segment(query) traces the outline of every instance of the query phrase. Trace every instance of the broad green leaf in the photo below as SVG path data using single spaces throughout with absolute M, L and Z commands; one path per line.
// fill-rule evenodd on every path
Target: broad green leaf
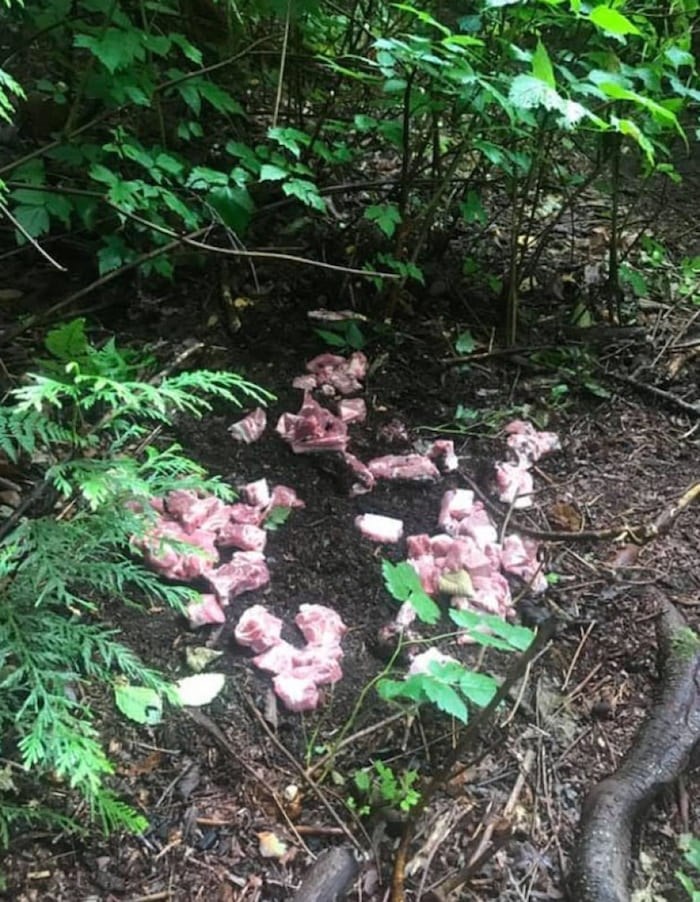
M 597 27 L 606 32 L 613 35 L 624 35 L 628 34 L 641 35 L 640 30 L 624 15 L 617 10 L 605 5 L 598 5 L 591 10 L 589 14 L 589 18 Z
M 306 133 L 294 128 L 287 128 L 275 127 L 268 129 L 268 135 L 269 138 L 275 141 L 292 153 L 294 157 L 298 159 L 300 157 L 302 148 L 308 146 L 310 142 L 310 137 Z
M 392 203 L 377 205 L 372 205 L 366 208 L 363 215 L 365 219 L 376 223 L 383 233 L 388 237 L 392 237 L 395 232 L 397 226 L 402 220 L 398 207 Z
M 85 318 L 78 317 L 50 331 L 44 342 L 46 349 L 58 359 L 64 361 L 82 358 L 88 350 L 88 342 L 85 332 Z
M 382 560 L 382 572 L 386 588 L 395 599 L 402 602 L 408 600 L 412 593 L 423 591 L 419 576 L 413 566 L 405 561 L 398 564 L 394 564 L 387 560 Z
M 223 187 L 213 189 L 209 195 L 209 202 L 219 215 L 223 223 L 241 237 L 246 233 L 251 218 L 254 211 L 254 204 L 249 192 L 244 188 Z
M 469 700 L 479 707 L 486 707 L 498 690 L 498 683 L 491 675 L 469 671 L 465 671 L 460 680 L 460 690 Z
M 150 688 L 125 684 L 116 684 L 114 688 L 115 696 L 115 702 L 118 708 L 125 716 L 139 724 L 156 725 L 162 721 L 162 699 L 159 693 Z
M 229 182 L 228 175 L 224 172 L 203 166 L 197 166 L 192 169 L 186 181 L 186 186 L 198 190 L 206 190 L 215 187 L 227 187 Z
M 218 85 L 213 82 L 201 80 L 196 83 L 201 97 L 207 100 L 211 106 L 219 112 L 233 114 L 241 116 L 245 115 L 242 107 L 230 94 Z
M 539 39 L 537 45 L 532 57 L 532 71 L 534 76 L 542 81 L 554 90 L 556 83 L 553 68 L 547 50 Z
M 94 37 L 84 34 L 77 34 L 74 38 L 74 46 L 90 50 L 94 55 L 110 73 L 114 74 L 117 70 L 126 68 L 136 61 L 144 62 L 146 54 L 141 39 L 142 32 L 132 29 L 128 30 L 110 27 L 98 37 Z
M 50 221 L 48 210 L 42 206 L 31 206 L 21 205 L 16 207 L 12 210 L 13 216 L 31 238 L 36 238 L 49 232 L 50 228 Z M 19 244 L 25 244 L 27 240 L 25 236 L 19 229 L 15 229 L 15 233 L 16 239 Z
M 288 170 L 275 165 L 266 163 L 261 166 L 259 176 L 259 181 L 277 181 L 286 179 L 289 174 Z
M 326 206 L 325 202 L 318 192 L 317 186 L 313 183 L 303 179 L 296 179 L 292 178 L 285 182 L 282 187 L 283 193 L 289 196 L 294 196 L 307 206 L 324 213 L 326 212 Z
M 468 713 L 466 704 L 455 689 L 439 680 L 428 677 L 423 677 L 424 687 L 424 691 L 427 699 L 435 704 L 438 709 L 454 717 L 463 723 L 466 723 L 468 719 Z

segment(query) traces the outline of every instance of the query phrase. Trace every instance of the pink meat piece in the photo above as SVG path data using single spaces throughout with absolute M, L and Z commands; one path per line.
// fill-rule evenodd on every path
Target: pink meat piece
M 389 480 L 414 481 L 436 481 L 439 477 L 439 472 L 433 463 L 426 456 L 417 454 L 409 454 L 405 455 L 389 455 L 372 459 L 368 462 L 367 466 L 374 477 Z
M 168 493 L 165 499 L 165 506 L 168 513 L 171 517 L 179 521 L 188 533 L 201 528 L 211 531 L 215 530 L 225 523 L 230 518 L 230 511 L 227 505 L 213 495 L 200 497 L 192 490 L 175 490 Z
M 221 624 L 225 623 L 225 614 L 220 606 L 216 595 L 212 594 L 203 594 L 196 600 L 187 605 L 185 611 L 185 615 L 189 622 L 190 627 L 196 628 L 209 624 Z
M 499 573 L 492 573 L 487 576 L 475 576 L 472 580 L 473 592 L 470 600 L 479 608 L 489 613 L 505 616 L 511 605 L 510 589 L 506 579 Z
M 242 614 L 235 628 L 234 633 L 237 642 L 259 654 L 280 643 L 283 624 L 281 620 L 270 613 L 263 605 L 258 604 L 250 607 Z
M 289 672 L 297 678 L 311 678 L 318 685 L 333 684 L 342 679 L 342 670 L 338 660 L 343 654 L 338 647 L 339 655 L 329 654 L 327 649 L 310 646 L 295 655 L 293 667 Z
M 267 538 L 267 532 L 259 527 L 251 524 L 244 524 L 229 522 L 219 531 L 216 543 L 220 548 L 233 547 L 245 551 L 263 551 L 265 547 Z
M 143 538 L 135 542 L 143 551 L 147 562 L 155 569 L 172 579 L 189 581 L 204 574 L 218 558 L 218 553 L 215 547 L 212 534 L 201 530 L 194 530 L 188 533 L 178 522 L 163 519 L 154 525 Z M 171 542 L 180 543 L 176 546 Z
M 431 538 L 426 534 L 419 534 L 406 537 L 408 558 L 413 558 L 432 553 Z
M 541 563 L 538 559 L 538 547 L 536 542 L 527 538 L 522 538 L 516 534 L 509 534 L 504 540 L 501 552 L 501 566 L 505 572 L 516 575 L 529 584 L 530 590 L 537 594 L 546 590 L 547 582 Z
M 347 627 L 335 610 L 322 605 L 316 604 L 301 604 L 295 618 L 295 622 L 306 640 L 310 644 L 328 647 L 339 646 L 342 638 L 347 631 Z
M 521 466 L 505 462 L 496 464 L 496 481 L 499 492 L 499 500 L 505 503 L 512 504 L 515 509 L 522 509 L 532 506 L 533 478 L 531 472 Z
M 409 558 L 407 562 L 416 570 L 424 590 L 429 595 L 433 595 L 437 594 L 439 588 L 440 568 L 437 564 L 435 558 L 432 554 Z
M 441 504 L 438 520 L 439 525 L 448 533 L 455 528 L 455 523 L 460 521 L 466 517 L 471 511 L 474 505 L 474 494 L 471 490 L 461 489 L 450 489 L 444 493 Z
M 354 399 L 344 399 L 338 402 L 337 407 L 338 415 L 344 423 L 349 424 L 356 422 L 363 422 L 366 418 L 366 402 L 359 397 Z
M 372 541 L 383 543 L 395 543 L 399 541 L 403 534 L 403 521 L 395 518 L 373 514 L 364 514 L 355 517 L 355 524 L 364 537 Z
M 291 672 L 294 667 L 295 658 L 299 651 L 296 647 L 285 641 L 281 640 L 263 652 L 252 659 L 254 664 L 262 670 L 276 674 Z
M 436 461 L 441 470 L 446 473 L 458 470 L 459 464 L 459 459 L 455 453 L 453 440 L 442 439 L 434 441 L 430 449 L 428 450 L 427 455 L 431 460 Z
M 274 691 L 288 709 L 294 712 L 301 712 L 315 709 L 318 705 L 320 700 L 320 692 L 318 687 L 311 677 L 299 678 L 289 673 L 283 673 L 274 677 L 273 682 Z
M 341 395 L 350 395 L 362 389 L 362 381 L 365 377 L 367 368 L 367 360 L 364 354 L 358 351 L 353 353 L 347 360 L 341 356 L 328 353 L 319 355 L 308 362 L 306 366 L 308 371 L 314 374 L 318 386 L 330 386 Z
M 341 356 L 327 352 L 316 356 L 306 363 L 306 368 L 309 373 L 315 374 L 330 370 L 336 369 L 346 364 L 346 359 Z
M 505 427 L 505 431 L 508 435 L 507 444 L 517 457 L 519 463 L 530 465 L 546 454 L 561 449 L 560 439 L 555 433 L 538 431 L 531 423 L 521 420 L 514 420 Z
M 280 508 L 301 508 L 305 507 L 305 502 L 299 498 L 294 489 L 283 485 L 277 485 L 273 487 L 269 504 L 269 509 Z
M 298 414 L 285 413 L 279 419 L 276 430 L 281 437 L 290 444 L 294 453 L 308 453 L 322 451 L 345 451 L 348 440 L 347 427 L 340 419 L 318 404 L 310 395 L 306 394 L 302 405 Z
M 264 409 L 259 407 L 240 420 L 231 425 L 228 430 L 235 440 L 248 444 L 257 441 L 263 433 L 267 424 L 267 417 Z
M 416 610 L 410 602 L 407 601 L 402 603 L 396 615 L 395 622 L 399 628 L 404 629 L 412 624 L 415 620 L 417 616 Z
M 480 548 L 484 548 L 488 545 L 496 542 L 499 535 L 482 502 L 477 501 L 468 515 L 456 524 L 455 535 L 472 537 Z
M 245 503 L 254 507 L 265 507 L 270 504 L 271 499 L 271 495 L 268 483 L 265 478 L 262 478 L 244 485 L 240 489 L 240 493 L 241 497 Z
M 432 674 L 432 665 L 444 665 L 452 663 L 458 663 L 456 659 L 439 651 L 436 647 L 433 646 L 415 656 L 411 662 L 407 674 L 408 676 L 419 675 L 427 675 Z
M 229 506 L 229 510 L 230 518 L 234 523 L 260 526 L 264 518 L 264 510 L 260 507 L 239 502 Z
M 268 568 L 262 553 L 253 551 L 240 551 L 234 553 L 231 561 L 216 568 L 210 569 L 203 574 L 218 596 L 222 605 L 227 605 L 230 599 L 248 591 L 252 591 L 268 584 L 270 576 Z
M 313 390 L 317 384 L 316 376 L 312 374 L 301 375 L 294 378 L 291 385 L 295 388 L 302 389 L 305 393 Z
M 430 539 L 430 544 L 429 548 L 431 553 L 438 559 L 445 558 L 453 544 L 454 540 L 452 536 L 445 534 L 438 534 Z
M 368 467 L 353 454 L 345 452 L 343 457 L 350 470 L 357 480 L 353 485 L 350 492 L 351 495 L 357 495 L 364 494 L 372 490 L 375 484 L 375 478 Z
M 483 551 L 471 537 L 453 540 L 452 546 L 445 557 L 443 568 L 443 572 L 448 573 L 457 572 L 461 570 L 467 570 L 471 577 L 480 576 L 487 576 L 498 570 L 498 563 L 494 569 L 493 562 Z

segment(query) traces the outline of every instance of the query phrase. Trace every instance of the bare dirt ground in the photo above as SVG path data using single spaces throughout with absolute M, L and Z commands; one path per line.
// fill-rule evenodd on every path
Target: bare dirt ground
M 115 601 L 107 615 L 148 663 L 174 675 L 184 674 L 185 647 L 205 645 L 224 652 L 216 667 L 230 676 L 224 693 L 195 718 L 173 710 L 158 728 L 136 728 L 104 708 L 102 728 L 117 770 L 113 786 L 150 820 L 147 835 L 104 838 L 96 831 L 79 838 L 35 832 L 16 837 L 4 862 L 10 900 L 289 900 L 316 855 L 332 845 L 356 843 L 365 860 L 351 899 L 385 900 L 400 823 L 397 812 L 379 810 L 360 823 L 347 808 L 354 772 L 376 759 L 429 776 L 455 743 L 455 724 L 433 712 L 400 715 L 370 689 L 357 708 L 359 696 L 387 662 L 376 635 L 397 607 L 382 585 L 380 558 L 403 559 L 405 546 L 377 547 L 361 537 L 352 522 L 359 512 L 381 513 L 403 518 L 407 533 L 434 532 L 441 497 L 447 488 L 479 486 L 501 526 L 508 510 L 494 501 L 491 466 L 504 454 L 502 423 L 524 413 L 560 435 L 563 449 L 537 466 L 535 507 L 511 519 L 549 532 L 648 524 L 698 478 L 699 420 L 666 398 L 615 380 L 608 373 L 629 373 L 643 361 L 655 363 L 640 380 L 697 404 L 698 360 L 667 377 L 673 346 L 664 343 L 692 320 L 693 309 L 648 319 L 646 343 L 600 348 L 596 383 L 610 394 L 603 400 L 572 381 L 569 403 L 553 408 L 550 390 L 557 377 L 532 364 L 528 355 L 484 357 L 468 366 L 452 366 L 441 313 L 429 320 L 407 317 L 392 334 L 369 337 L 368 420 L 351 428 L 353 449 L 362 457 L 403 450 L 441 424 L 453 424 L 458 404 L 481 411 L 474 424 L 453 434 L 461 468 L 434 485 L 380 484 L 371 494 L 350 498 L 342 471 L 323 456 L 294 456 L 271 429 L 254 445 L 235 444 L 225 430 L 236 415 L 222 409 L 203 423 L 180 422 L 175 436 L 197 460 L 235 485 L 259 478 L 293 486 L 307 504 L 269 537 L 270 586 L 235 599 L 223 629 L 191 631 L 172 611 L 127 611 Z M 485 849 L 489 851 L 463 891 L 470 899 L 564 899 L 572 846 L 583 797 L 595 782 L 616 768 L 649 708 L 659 680 L 654 631 L 656 592 L 665 595 L 698 627 L 700 524 L 692 507 L 628 568 L 611 567 L 618 549 L 612 540 L 542 541 L 546 569 L 559 577 L 543 598 L 525 608 L 529 622 L 546 613 L 557 618 L 556 637 L 530 670 L 512 702 L 473 747 L 462 774 L 429 806 L 411 849 L 408 883 L 410 899 L 429 898 L 427 891 Z M 315 304 L 271 297 L 243 311 L 241 330 L 230 334 L 195 280 L 154 306 L 148 321 L 141 315 L 118 324 L 122 342 L 159 339 L 158 355 L 167 364 L 193 336 L 205 343 L 191 365 L 234 368 L 277 394 L 268 421 L 300 405 L 290 381 L 323 346 L 310 330 L 305 311 Z M 320 602 L 336 609 L 351 629 L 344 643 L 343 678 L 320 711 L 303 716 L 275 707 L 268 677 L 253 668 L 233 638 L 233 627 L 246 606 L 262 602 L 292 629 L 294 613 L 302 602 Z M 697 774 L 690 774 L 655 805 L 637 840 L 634 878 L 639 899 L 683 899 L 674 875 L 678 834 L 700 831 Z M 323 756 L 347 721 L 350 740 L 339 749 L 327 778 L 310 786 L 303 773 Z M 284 858 L 263 858 L 259 836 L 267 830 L 288 844 Z M 409 439 L 402 446 L 388 445 L 383 427 L 393 421 L 405 424 Z M 440 648 L 476 662 L 477 653 L 446 638 Z M 73 804 L 62 785 L 27 791 L 49 792 L 58 804 Z M 487 656 L 483 664 L 502 677 L 506 662 Z M 300 793 L 289 802 L 290 786 Z

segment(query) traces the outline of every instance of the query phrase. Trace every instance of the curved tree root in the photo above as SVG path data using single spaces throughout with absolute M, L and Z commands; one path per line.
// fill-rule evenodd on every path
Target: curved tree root
M 593 788 L 584 802 L 577 845 L 574 851 L 571 896 L 577 902 L 629 902 L 628 875 L 634 825 L 659 792 L 681 774 L 700 741 L 700 638 L 686 624 L 683 618 L 673 606 L 664 599 L 657 627 L 657 636 L 662 663 L 663 679 L 659 697 L 618 770 Z

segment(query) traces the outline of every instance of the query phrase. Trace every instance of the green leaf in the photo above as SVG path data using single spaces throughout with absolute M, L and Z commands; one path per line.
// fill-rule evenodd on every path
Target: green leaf
M 461 691 L 464 695 L 470 701 L 479 707 L 486 707 L 498 690 L 498 683 L 491 675 L 469 671 L 465 671 L 460 680 L 459 686 Z
M 450 609 L 450 618 L 459 626 L 467 629 L 471 639 L 480 644 L 506 650 L 525 651 L 534 639 L 534 632 L 528 628 L 511 624 L 496 615 L 477 614 L 471 611 Z
M 509 91 L 509 100 L 517 107 L 527 110 L 542 106 L 546 109 L 551 110 L 559 109 L 562 100 L 556 91 L 539 78 L 530 75 L 520 74 L 514 78 Z
M 212 82 L 202 80 L 197 82 L 197 86 L 200 94 L 211 106 L 219 112 L 244 116 L 244 111 L 240 104 L 226 91 L 218 85 Z
M 23 228 L 30 237 L 35 238 L 48 233 L 50 229 L 50 220 L 48 211 L 45 207 L 35 206 L 25 206 L 21 205 L 12 210 L 13 215 L 17 221 Z M 15 233 L 18 244 L 25 244 L 27 240 L 25 235 L 15 228 Z
M 553 68 L 547 50 L 540 40 L 538 39 L 537 45 L 532 57 L 532 70 L 534 77 L 539 79 L 553 89 L 556 87 L 556 83 Z
M 470 330 L 466 330 L 459 334 L 455 342 L 455 350 L 458 355 L 467 355 L 472 353 L 476 346 L 475 340 Z
M 388 237 L 392 237 L 395 232 L 397 224 L 402 223 L 402 218 L 397 205 L 390 203 L 379 205 L 373 205 L 366 208 L 363 215 L 365 219 L 376 223 L 383 233 Z
M 260 182 L 283 180 L 287 178 L 289 174 L 288 170 L 272 164 L 263 164 L 260 169 L 259 178 Z
M 389 592 L 397 601 L 410 603 L 422 621 L 429 624 L 437 623 L 441 616 L 440 608 L 425 592 L 420 582 L 420 578 L 410 563 L 405 561 L 398 564 L 393 564 L 385 559 L 382 563 L 382 571 L 386 587 Z
M 313 183 L 306 180 L 292 178 L 282 185 L 283 193 L 289 196 L 295 196 L 304 204 L 323 213 L 327 212 L 325 202 L 318 192 L 317 186 Z
M 435 704 L 438 709 L 464 723 L 468 721 L 468 711 L 465 703 L 455 689 L 439 680 L 423 676 L 423 687 L 427 699 Z
M 46 337 L 44 344 L 47 350 L 60 361 L 66 362 L 79 359 L 85 356 L 89 347 L 88 339 L 85 333 L 85 319 L 81 317 L 72 320 L 50 331 Z
M 141 41 L 142 32 L 131 29 L 127 30 L 110 27 L 98 37 L 94 37 L 84 34 L 77 34 L 74 38 L 74 46 L 90 50 L 93 54 L 112 75 L 118 70 L 127 68 L 136 61 L 144 61 L 146 56 L 144 47 Z
M 115 702 L 118 708 L 125 716 L 139 724 L 157 725 L 162 719 L 162 699 L 160 694 L 153 689 L 141 686 L 134 686 L 126 684 L 116 684 L 114 688 L 115 696 Z
M 617 10 L 605 5 L 598 5 L 591 10 L 589 14 L 589 18 L 597 27 L 606 32 L 613 35 L 624 35 L 628 34 L 641 35 L 640 30 L 625 16 Z
M 241 237 L 245 234 L 255 209 L 252 198 L 247 189 L 238 187 L 234 188 L 229 187 L 213 188 L 208 197 L 209 202 L 219 215 L 223 223 Z
M 302 148 L 308 146 L 310 142 L 310 137 L 305 133 L 297 129 L 276 127 L 268 129 L 268 137 L 290 151 L 295 158 L 300 158 Z

